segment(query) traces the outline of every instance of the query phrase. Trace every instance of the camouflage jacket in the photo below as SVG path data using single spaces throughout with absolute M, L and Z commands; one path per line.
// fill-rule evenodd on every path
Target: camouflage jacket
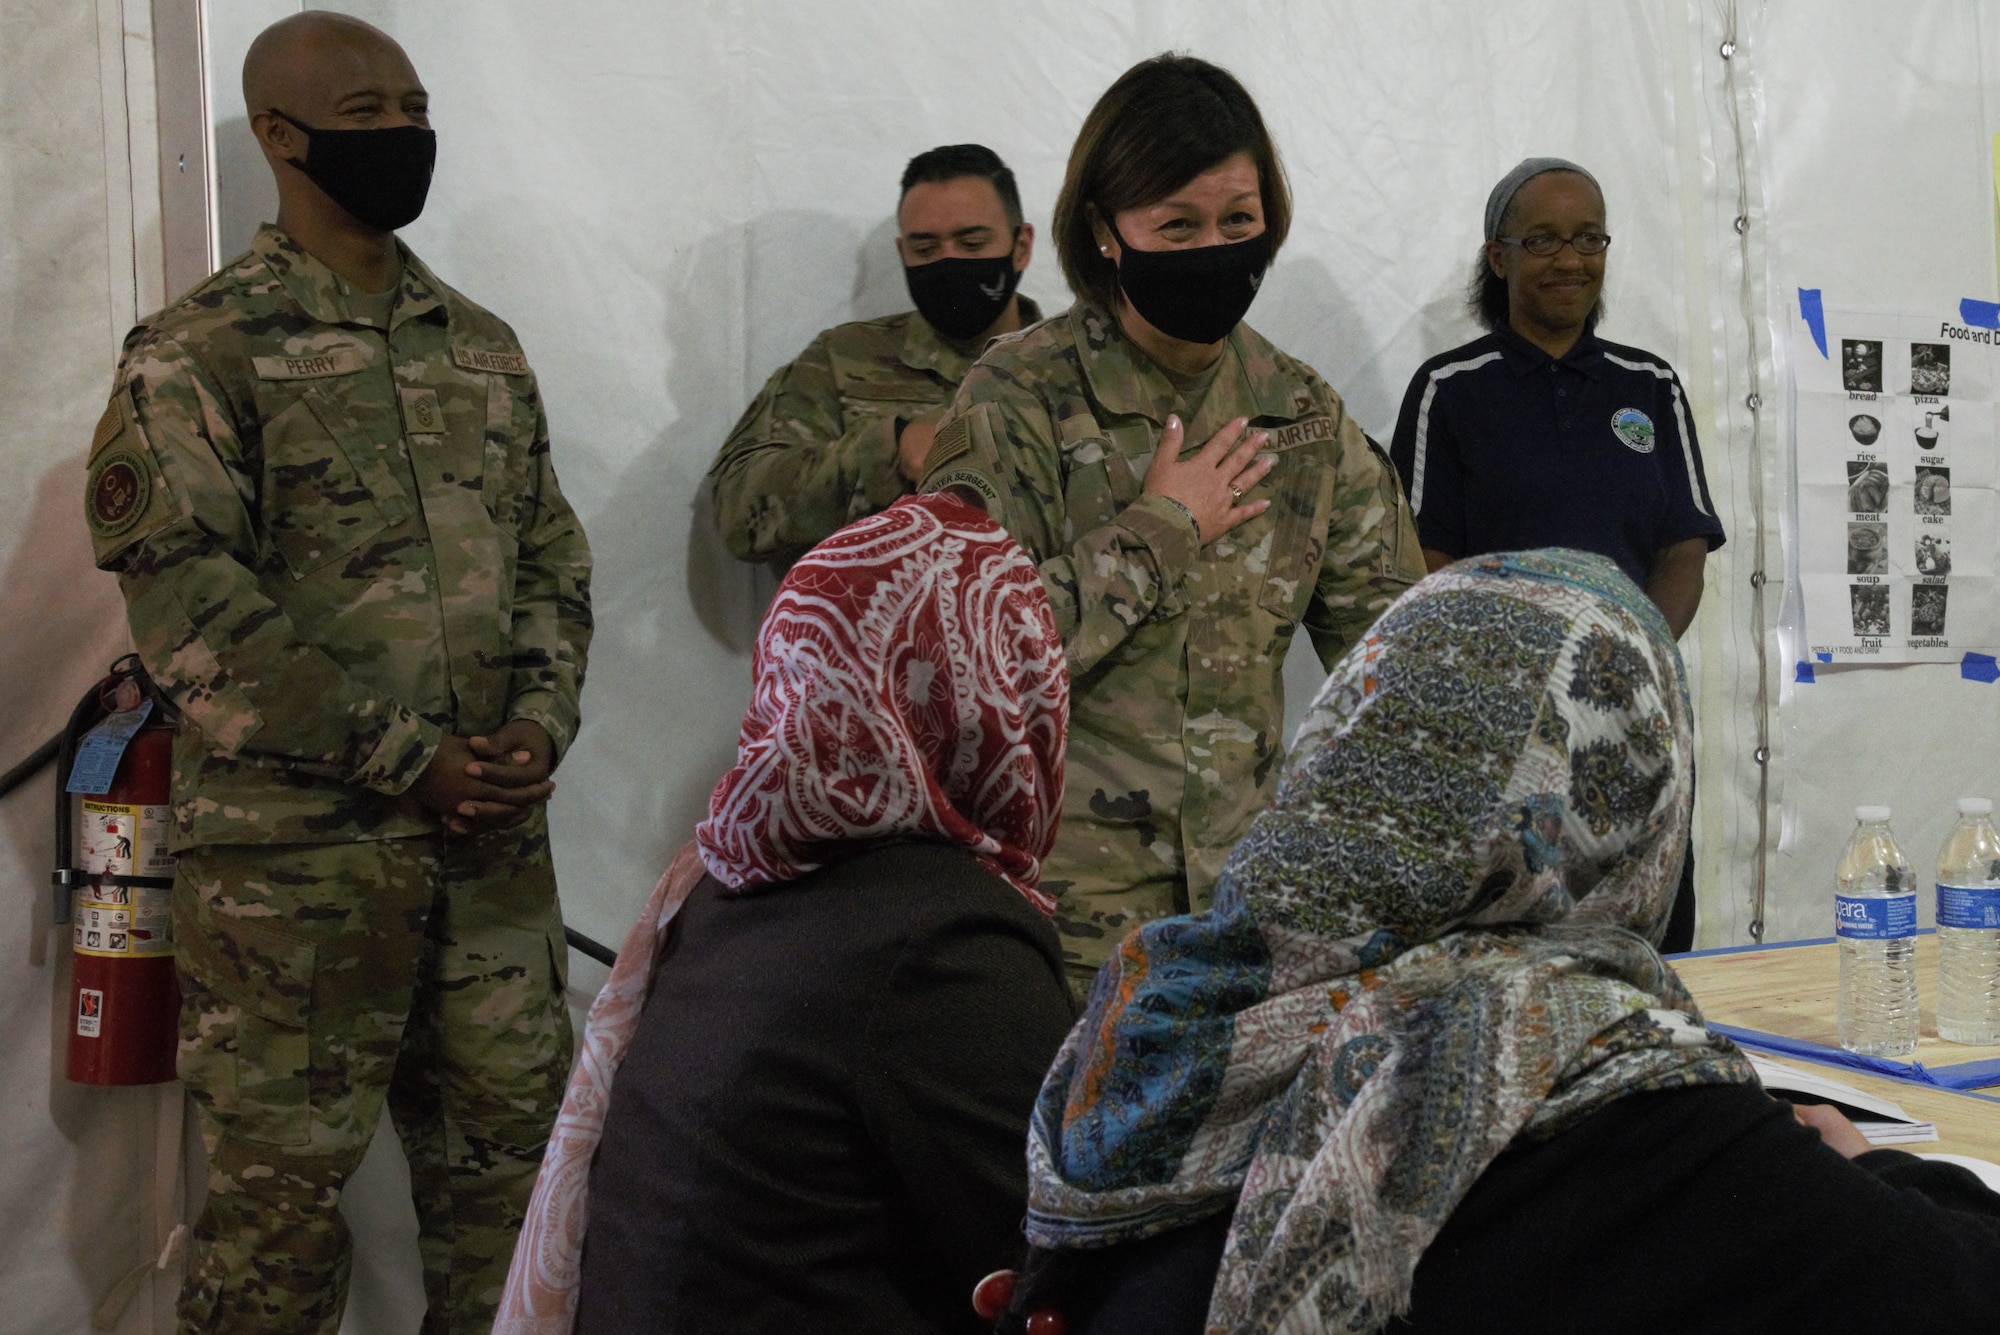
M 405 793 L 432 758 L 443 730 L 478 735 L 517 717 L 542 724 L 561 754 L 575 734 L 589 632 L 589 547 L 558 487 L 535 379 L 509 326 L 442 283 L 407 250 L 387 330 L 364 297 L 274 227 L 264 227 L 245 255 L 129 334 L 90 453 L 85 510 L 99 566 L 118 573 L 136 644 L 149 671 L 183 713 L 174 760 L 175 846 L 386 838 L 436 830 L 437 820 Z
M 1169 377 L 1098 311 L 1080 302 L 1065 315 L 996 342 L 965 378 L 933 446 L 924 489 L 967 483 L 986 495 L 990 510 L 1037 559 L 1067 646 L 1073 688 L 1065 808 L 1054 854 L 1044 863 L 1047 888 L 1098 897 L 1151 887 L 1132 902 L 1143 917 L 1205 907 L 1223 859 L 1273 790 L 1283 747 L 1282 663 L 1301 621 L 1329 667 L 1424 569 L 1397 474 L 1319 375 L 1242 324 L 1230 337 L 1204 397 L 1192 415 Z M 1273 499 L 1271 508 L 1203 548 L 1189 516 L 1170 500 L 1141 493 L 1144 475 L 1170 411 L 1187 421 L 1185 453 L 1193 453 L 1234 416 L 1268 429 L 1278 464 L 1253 493 Z M 1063 913 L 1065 935 L 1093 934 L 1070 913 Z
M 898 468 L 895 421 L 935 420 L 942 413 L 976 355 L 942 338 L 921 316 L 912 311 L 875 320 L 844 324 L 822 332 L 798 358 L 774 373 L 738 422 L 711 467 L 718 521 L 728 548 L 739 560 L 788 562 L 849 523 L 882 510 L 912 489 Z M 1024 324 L 1042 319 L 1037 305 L 1023 295 L 1017 299 Z

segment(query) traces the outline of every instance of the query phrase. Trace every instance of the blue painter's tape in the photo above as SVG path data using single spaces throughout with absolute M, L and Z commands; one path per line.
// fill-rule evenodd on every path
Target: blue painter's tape
M 2000 329 L 2000 303 L 1996 303 L 1962 298 L 1960 305 L 1961 320 L 1969 326 L 1991 329 Z
M 1932 1079 L 1942 1087 L 1955 1090 L 1977 1089 L 2000 1084 L 2000 1058 L 1928 1068 Z
M 1967 652 L 1961 662 L 1961 675 L 1963 679 L 1989 683 L 2000 680 L 2000 664 L 1993 655 Z
M 1823 938 L 1815 938 L 1712 948 L 1664 955 L 1669 961 L 1774 950 L 1798 947 L 1836 944 L 1836 937 L 1831 936 Z
M 1977 1061 L 1930 1068 L 1920 1062 L 1858 1055 L 1827 1045 L 1710 1021 L 1706 1027 L 1745 1046 L 1916 1084 L 1963 1092 L 2000 1084 L 2000 1060 Z
M 1800 288 L 1799 293 L 1801 317 L 1808 327 L 1823 358 L 1827 358 L 1828 352 L 1824 316 L 1820 290 Z
M 1670 954 L 1663 957 L 1671 961 L 1696 958 L 1837 944 L 1836 936 L 1821 937 L 1723 947 Z M 1934 935 L 1935 928 L 1920 928 L 1915 935 L 1922 936 Z
M 1813 666 L 1810 662 L 1801 661 L 1796 664 L 1796 682 L 1804 684 L 1813 684 L 1816 680 Z
M 1830 664 L 1833 660 L 1833 656 L 1831 652 L 1819 652 L 1814 655 L 1820 663 Z

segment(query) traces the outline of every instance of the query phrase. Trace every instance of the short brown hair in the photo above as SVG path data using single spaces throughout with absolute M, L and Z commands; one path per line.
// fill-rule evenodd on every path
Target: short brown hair
M 899 203 L 915 185 L 946 182 L 971 177 L 983 179 L 993 186 L 1011 226 L 1019 227 L 1023 217 L 1015 176 L 993 150 L 979 143 L 938 146 L 910 159 L 901 177 Z
M 1288 233 L 1291 214 L 1290 190 L 1274 143 L 1252 98 L 1232 74 L 1196 57 L 1168 53 L 1141 62 L 1124 73 L 1098 100 L 1079 131 L 1054 210 L 1053 227 L 1062 272 L 1072 290 L 1107 312 L 1115 311 L 1118 289 L 1116 266 L 1099 251 L 1090 223 L 1089 205 L 1108 223 L 1121 211 L 1152 204 L 1237 153 L 1249 153 L 1257 169 L 1266 233 L 1274 257 Z

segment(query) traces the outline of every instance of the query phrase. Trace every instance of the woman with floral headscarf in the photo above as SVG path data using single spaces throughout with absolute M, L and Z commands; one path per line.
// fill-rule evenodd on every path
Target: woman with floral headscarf
M 1761 1091 L 1745 1058 L 1706 1030 L 1691 998 L 1654 949 L 1670 910 L 1688 819 L 1689 713 L 1676 648 L 1661 613 L 1604 557 L 1551 550 L 1459 562 L 1406 594 L 1334 670 L 1296 740 L 1276 798 L 1229 857 L 1211 913 L 1150 923 L 1124 940 L 1045 1083 L 1030 1135 L 1029 1263 L 999 1330 L 1067 1328 L 1070 1333 L 1844 1329 L 1923 1314 L 1928 1329 L 2000 1329 L 2000 1200 L 1959 1169 L 1867 1149 L 1844 1120 L 1814 1115 L 1828 1143 Z
M 974 1280 L 1015 1254 L 1026 1186 L 1021 1144 L 1039 1081 L 1075 1015 L 1039 875 L 1060 813 L 1068 694 L 1063 649 L 1033 561 L 981 510 L 943 495 L 914 496 L 833 536 L 793 565 L 763 620 L 735 765 L 715 786 L 707 818 L 633 931 L 598 1004 L 516 1256 L 496 1333 L 590 1332 L 769 1330 L 928 1332 L 977 1328 L 964 1296 Z

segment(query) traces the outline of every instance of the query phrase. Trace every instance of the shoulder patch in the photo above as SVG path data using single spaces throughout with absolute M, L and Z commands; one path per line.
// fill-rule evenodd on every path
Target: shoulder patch
M 124 426 L 123 417 L 119 408 L 119 400 L 125 392 L 121 389 L 108 403 L 94 430 L 88 459 L 93 462 L 102 450 L 122 434 Z
M 150 473 L 145 458 L 129 446 L 110 450 L 90 463 L 87 484 L 87 517 L 93 533 L 100 538 L 117 538 L 133 527 L 146 512 L 152 489 Z
M 995 484 L 981 472 L 968 466 L 958 465 L 928 472 L 922 488 L 927 492 L 942 491 L 955 486 L 969 488 L 984 498 L 985 507 L 990 515 L 999 515 L 1001 506 L 1001 497 Z
M 1611 430 L 1618 440 L 1629 448 L 1641 454 L 1650 454 L 1655 449 L 1655 435 L 1654 424 L 1648 415 L 1636 408 L 1623 408 L 1614 413 L 1611 422 Z
M 1325 414 L 1318 414 L 1282 427 L 1270 428 L 1265 450 L 1272 452 L 1283 452 L 1304 445 L 1333 441 L 1338 436 L 1332 418 Z
M 961 416 L 955 418 L 936 434 L 925 462 L 927 475 L 968 453 L 971 448 L 970 432 L 965 418 Z
M 366 360 L 360 348 L 346 345 L 294 356 L 258 356 L 251 359 L 257 377 L 266 380 L 298 380 L 347 375 L 365 369 Z
M 505 352 L 454 345 L 452 349 L 453 360 L 462 369 L 511 375 L 523 375 L 529 372 L 526 356 L 518 352 Z

